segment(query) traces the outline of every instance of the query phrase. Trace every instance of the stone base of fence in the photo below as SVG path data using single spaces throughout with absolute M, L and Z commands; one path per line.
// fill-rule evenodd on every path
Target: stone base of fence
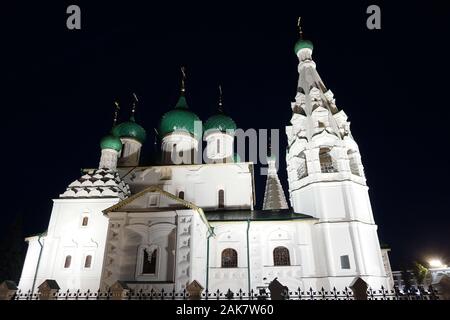
M 325 289 L 315 290 L 311 288 L 308 290 L 288 290 L 281 295 L 273 296 L 269 290 L 264 290 L 260 289 L 257 291 L 252 290 L 248 293 L 241 290 L 234 292 L 230 290 L 224 291 L 211 291 L 205 290 L 201 293 L 192 295 L 186 290 L 179 292 L 172 291 L 168 292 L 163 290 L 159 291 L 154 290 L 146 291 L 141 290 L 136 292 L 131 290 L 124 290 L 120 292 L 111 290 L 105 291 L 89 291 L 83 292 L 79 290 L 73 291 L 57 291 L 48 296 L 44 296 L 40 293 L 22 292 L 19 290 L 9 297 L 12 300 L 40 300 L 44 299 L 49 300 L 187 300 L 191 299 L 212 300 L 277 300 L 281 299 L 288 300 L 357 300 L 352 291 L 346 287 L 344 290 L 323 290 Z M 363 300 L 438 300 L 440 295 L 432 288 L 425 289 L 421 288 L 408 290 L 404 292 L 399 290 L 385 290 L 383 287 L 377 290 L 369 288 L 366 293 L 366 298 Z

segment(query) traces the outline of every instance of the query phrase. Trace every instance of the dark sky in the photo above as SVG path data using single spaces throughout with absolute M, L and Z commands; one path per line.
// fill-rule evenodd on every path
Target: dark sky
M 143 150 L 143 164 L 152 157 L 154 136 L 152 132 L 162 114 L 173 107 L 178 97 L 180 64 L 187 67 L 187 97 L 191 108 L 204 120 L 216 109 L 218 83 L 223 85 L 226 110 L 241 128 L 277 128 L 281 130 L 281 149 L 286 145 L 284 130 L 291 117 L 290 102 L 294 99 L 298 74 L 293 45 L 297 39 L 296 20 L 302 15 L 305 37 L 313 41 L 315 46 L 313 55 L 319 72 L 327 87 L 334 92 L 338 108 L 345 110 L 352 124 L 352 132 L 360 148 L 380 238 L 392 247 L 391 259 L 396 268 L 405 262 L 435 256 L 450 260 L 449 159 L 447 155 L 449 139 L 449 113 L 448 88 L 450 50 L 448 46 L 450 9 L 443 1 L 379 3 L 382 13 L 382 30 L 371 31 L 366 28 L 366 7 L 373 2 L 360 1 L 344 5 L 342 1 L 296 1 L 295 7 L 278 4 L 228 5 L 224 2 L 212 2 L 208 5 L 169 4 L 164 6 L 152 1 L 111 3 L 64 2 L 48 4 L 41 1 L 31 4 L 21 2 L 11 7 L 2 4 L 1 31 L 1 100 L 3 148 L 1 163 L 2 222 L 0 232 L 4 231 L 16 215 L 22 213 L 26 218 L 25 233 L 30 234 L 46 230 L 53 199 L 62 193 L 70 182 L 79 177 L 81 168 L 97 167 L 100 153 L 98 140 L 111 129 L 113 102 L 117 98 L 122 104 L 121 119 L 128 117 L 132 91 L 141 99 L 136 120 L 146 128 L 149 136 Z M 66 28 L 66 6 L 75 3 L 80 4 L 82 13 L 82 31 L 71 31 Z M 260 207 L 265 179 L 257 176 L 257 200 Z M 279 173 L 287 191 L 284 157 Z

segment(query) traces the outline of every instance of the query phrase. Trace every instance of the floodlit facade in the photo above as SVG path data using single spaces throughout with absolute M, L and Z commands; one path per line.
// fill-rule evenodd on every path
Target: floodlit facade
M 380 247 L 358 146 L 351 133 L 347 115 L 337 107 L 332 92 L 326 88 L 319 75 L 312 57 L 313 44 L 301 38 L 294 48 L 299 60 L 299 74 L 298 89 L 292 107 L 291 125 L 286 127 L 288 145 L 286 155 L 289 195 L 287 200 L 276 170 L 276 157 L 268 157 L 268 170 L 263 207 L 256 210 L 254 163 L 241 161 L 233 152 L 235 122 L 223 112 L 220 99 L 219 111 L 203 124 L 203 131 L 198 131 L 199 118 L 188 106 L 183 83 L 180 97 L 175 107 L 162 116 L 158 133 L 161 138 L 161 164 L 146 166 L 140 164 L 141 147 L 146 138 L 146 132 L 136 121 L 134 115 L 128 121 L 115 125 L 110 134 L 101 140 L 101 155 L 98 169 L 86 169 L 80 178 L 72 182 L 54 202 L 48 230 L 44 233 L 26 239 L 29 245 L 19 285 L 19 289 L 36 291 L 38 286 L 47 279 L 55 280 L 62 290 L 105 290 L 119 280 L 132 289 L 181 291 L 194 280 L 210 291 L 242 290 L 247 291 L 265 287 L 274 279 L 293 289 L 323 288 L 327 289 L 348 287 L 360 278 L 373 288 L 391 288 L 391 271 L 387 255 Z M 206 158 L 202 164 L 195 160 L 203 136 L 206 142 Z

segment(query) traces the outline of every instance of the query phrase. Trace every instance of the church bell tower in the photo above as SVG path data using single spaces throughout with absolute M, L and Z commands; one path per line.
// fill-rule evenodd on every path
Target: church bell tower
M 312 60 L 313 45 L 311 41 L 304 39 L 300 28 L 300 39 L 295 46 L 295 52 L 299 60 L 298 69 L 299 77 L 295 101 L 291 104 L 292 112 L 291 125 L 285 128 L 288 140 L 287 157 L 290 202 L 295 212 L 307 214 L 319 219 L 314 229 L 316 241 L 315 245 L 323 249 L 325 253 L 322 263 L 318 263 L 317 274 L 328 278 L 330 282 L 322 285 L 329 287 L 341 285 L 349 286 L 354 279 L 360 277 L 372 287 L 386 287 L 386 273 L 384 269 L 375 221 L 373 215 L 359 149 L 350 131 L 350 123 L 345 112 L 337 107 L 333 94 L 324 84 L 316 69 L 316 63 Z

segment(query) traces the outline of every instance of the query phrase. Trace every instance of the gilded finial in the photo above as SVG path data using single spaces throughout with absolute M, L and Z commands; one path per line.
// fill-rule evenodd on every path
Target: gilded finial
M 219 113 L 222 113 L 223 111 L 223 100 L 222 102 L 223 96 L 222 87 L 223 86 L 219 85 L 219 98 L 218 109 Z
M 120 109 L 120 106 L 118 102 L 116 101 L 114 101 L 115 107 L 113 122 L 113 127 L 115 127 L 117 123 L 118 117 L 118 113 Z
M 185 89 L 185 85 L 186 75 L 186 71 L 184 66 L 181 66 L 182 79 L 181 86 L 181 91 L 184 95 Z
M 157 142 L 157 138 L 159 135 L 159 133 L 157 129 L 155 127 L 154 129 L 155 135 L 154 144 L 156 148 Z
M 132 110 L 132 114 L 133 118 L 136 110 L 137 103 L 139 102 L 139 101 L 135 93 L 133 93 L 133 99 Z
M 301 26 L 301 17 L 299 17 L 298 20 L 297 26 L 299 31 L 300 39 L 303 39 L 303 32 Z

